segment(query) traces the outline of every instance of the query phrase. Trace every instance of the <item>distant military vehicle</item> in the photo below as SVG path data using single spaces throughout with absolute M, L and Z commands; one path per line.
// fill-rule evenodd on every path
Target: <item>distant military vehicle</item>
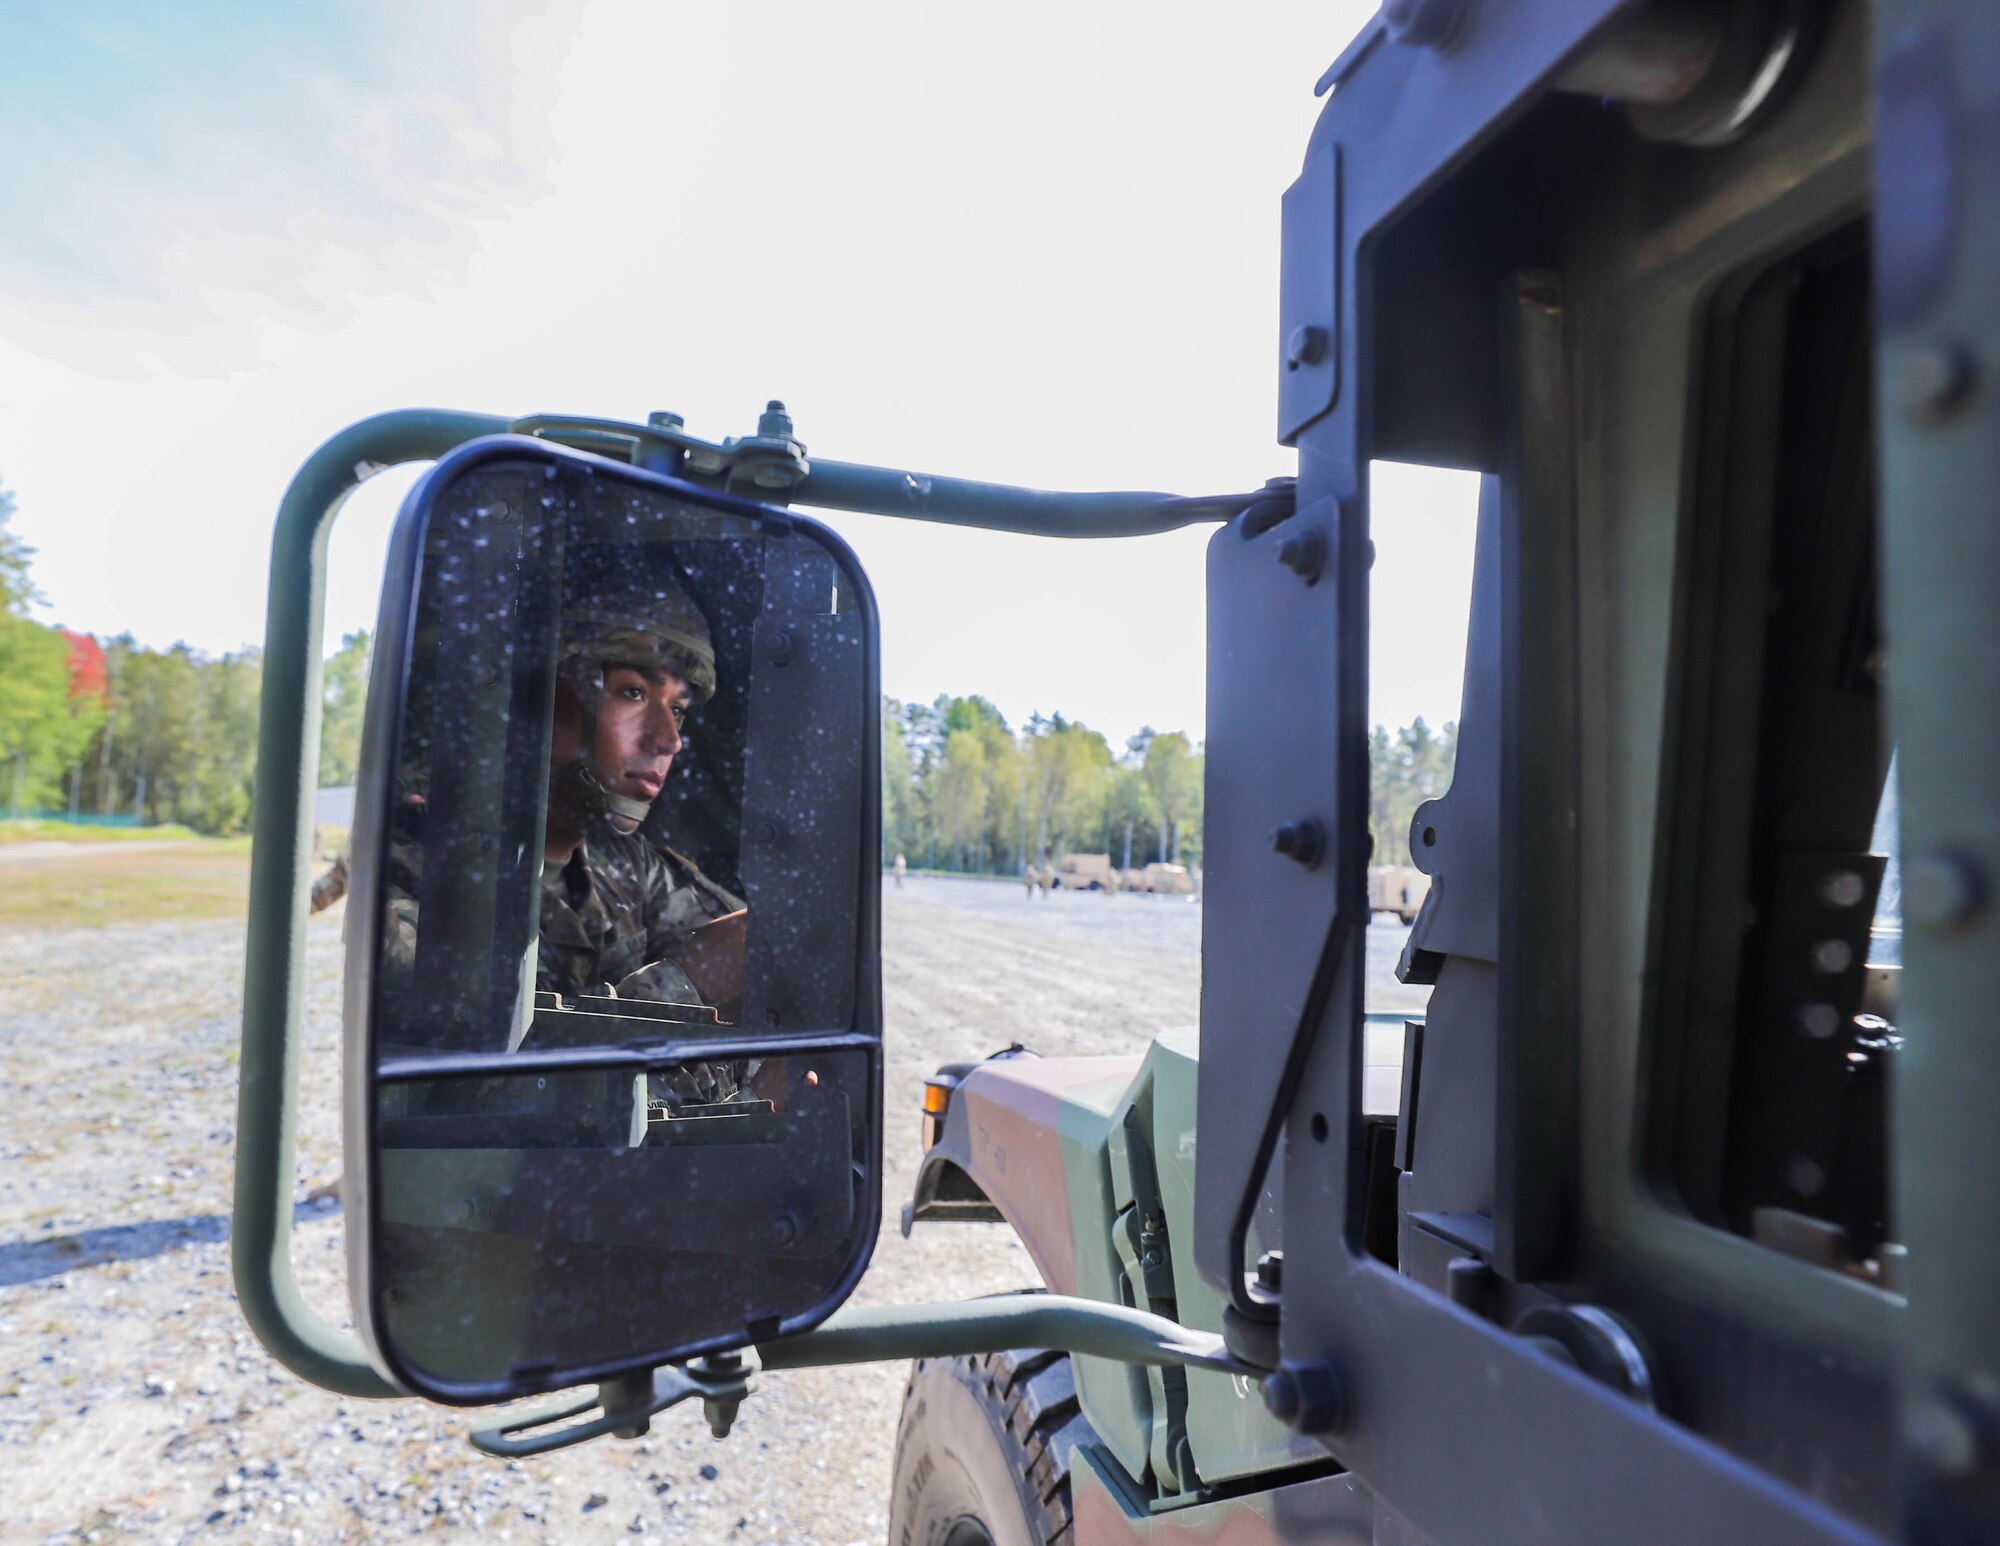
M 1136 872 L 1137 879 L 1132 889 L 1152 894 L 1177 895 L 1193 893 L 1194 887 L 1193 879 L 1187 866 L 1155 860 Z
M 1390 0 L 1320 80 L 1327 101 L 1283 208 L 1276 426 L 1298 475 L 1235 497 L 1040 493 L 808 458 L 777 404 L 743 440 L 701 442 L 679 424 L 392 414 L 339 435 L 301 470 L 279 519 L 259 765 L 233 1249 L 244 1312 L 277 1357 L 332 1390 L 472 1403 L 593 1386 L 474 1436 L 498 1456 L 641 1432 L 664 1407 L 698 1399 L 718 1435 L 774 1371 L 875 1359 L 913 1360 L 888 1508 L 897 1546 L 991 1542 L 1950 1543 L 2000 1540 L 2000 1037 L 2000 521 L 2000 135 L 1991 132 L 2000 7 L 1884 1 Z M 882 1167 L 877 677 L 866 577 L 799 504 L 1070 536 L 1122 536 L 1210 520 L 1202 1024 L 1122 1060 L 1001 1055 L 939 1068 L 922 1098 L 923 1162 L 904 1225 L 988 1219 L 1016 1230 L 1047 1291 L 961 1304 L 845 1307 L 873 1244 Z M 621 1004 L 527 1005 L 517 951 L 532 948 L 534 827 L 489 788 L 518 740 L 523 789 L 544 784 L 547 626 L 569 541 L 716 542 L 716 571 L 755 573 L 764 611 L 725 639 L 759 709 L 735 842 L 751 917 L 743 1025 Z M 347 1210 L 358 1343 L 308 1310 L 289 1266 L 318 593 L 328 512 L 375 465 L 439 457 L 400 521 L 377 663 L 433 659 L 452 711 L 406 728 L 400 670 L 378 670 L 362 758 L 374 808 L 397 791 L 395 749 L 437 732 L 471 739 L 427 796 L 447 832 L 419 923 L 437 943 L 419 1014 L 370 976 L 380 834 L 358 824 L 349 919 Z M 1484 475 L 1454 784 L 1412 824 L 1431 878 L 1399 971 L 1432 994 L 1422 1015 L 1370 1014 L 1366 1003 L 1370 466 L 1400 458 Z M 672 1075 L 755 1063 L 744 1097 L 676 1105 Z
M 1389 913 L 1405 924 L 1413 924 L 1430 889 L 1430 876 L 1410 866 L 1370 866 L 1367 872 L 1369 914 Z
M 1057 889 L 1101 891 L 1118 889 L 1119 880 L 1108 854 L 1065 853 L 1057 858 L 1052 865 L 1052 885 Z

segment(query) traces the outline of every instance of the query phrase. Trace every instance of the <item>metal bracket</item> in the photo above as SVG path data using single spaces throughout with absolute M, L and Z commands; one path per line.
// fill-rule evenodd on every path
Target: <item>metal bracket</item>
M 482 1452 L 504 1459 L 526 1458 L 574 1446 L 608 1435 L 634 1440 L 648 1433 L 652 1416 L 691 1398 L 701 1397 L 713 1435 L 726 1438 L 742 1400 L 755 1391 L 757 1366 L 754 1356 L 727 1353 L 605 1382 L 592 1394 L 536 1411 L 519 1414 L 502 1424 L 470 1433 L 470 1443 Z M 602 1411 L 595 1419 L 556 1426 L 594 1410 Z
M 651 1416 L 698 1395 L 703 1399 L 712 1433 L 726 1437 L 741 1401 L 756 1390 L 757 1371 L 970 1355 L 1030 1347 L 1058 1350 L 1146 1366 L 1206 1368 L 1260 1379 L 1266 1373 L 1233 1356 L 1215 1334 L 1194 1331 L 1162 1316 L 1102 1302 L 1064 1296 L 1028 1294 L 961 1302 L 857 1309 L 840 1312 L 814 1331 L 740 1353 L 727 1353 L 604 1383 L 590 1394 L 472 1433 L 470 1442 L 483 1452 L 508 1459 L 536 1455 L 609 1435 L 635 1439 L 647 1432 Z M 598 1417 L 571 1423 L 596 1409 Z

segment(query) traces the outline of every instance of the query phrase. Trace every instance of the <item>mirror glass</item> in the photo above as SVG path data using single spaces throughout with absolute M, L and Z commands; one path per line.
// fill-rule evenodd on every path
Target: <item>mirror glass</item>
M 791 514 L 537 442 L 502 437 L 454 452 L 410 494 L 394 537 L 363 751 L 347 976 L 349 1154 L 366 1156 L 349 1233 L 357 1311 L 379 1363 L 404 1387 L 450 1402 L 497 1400 L 806 1328 L 838 1304 L 863 1269 L 879 1215 L 879 1003 L 875 981 L 879 767 L 872 600 L 851 554 L 824 528 Z

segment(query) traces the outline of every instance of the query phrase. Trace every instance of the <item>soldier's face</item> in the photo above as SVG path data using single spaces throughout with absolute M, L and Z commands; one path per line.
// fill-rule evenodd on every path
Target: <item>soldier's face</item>
M 645 668 L 614 665 L 606 667 L 598 717 L 597 763 L 600 777 L 614 792 L 649 803 L 657 797 L 675 757 L 683 747 L 682 722 L 693 697 L 687 683 L 674 673 Z
M 606 666 L 597 714 L 597 742 L 594 752 L 598 775 L 613 792 L 648 803 L 657 798 L 674 759 L 683 746 L 682 723 L 693 696 L 687 681 L 670 672 L 618 665 Z M 552 764 L 561 766 L 579 756 L 582 714 L 569 692 L 559 690 L 552 739 Z

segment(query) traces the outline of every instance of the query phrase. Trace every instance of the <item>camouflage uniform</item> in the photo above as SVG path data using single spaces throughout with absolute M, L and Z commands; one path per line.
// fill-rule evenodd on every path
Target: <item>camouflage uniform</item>
M 579 995 L 602 996 L 616 989 L 623 996 L 702 1003 L 684 972 L 649 972 L 650 981 L 621 988 L 639 970 L 664 962 L 671 966 L 674 949 L 706 923 L 743 908 L 743 902 L 703 875 L 690 860 L 599 821 L 566 865 L 543 876 L 537 988 L 572 999 Z

